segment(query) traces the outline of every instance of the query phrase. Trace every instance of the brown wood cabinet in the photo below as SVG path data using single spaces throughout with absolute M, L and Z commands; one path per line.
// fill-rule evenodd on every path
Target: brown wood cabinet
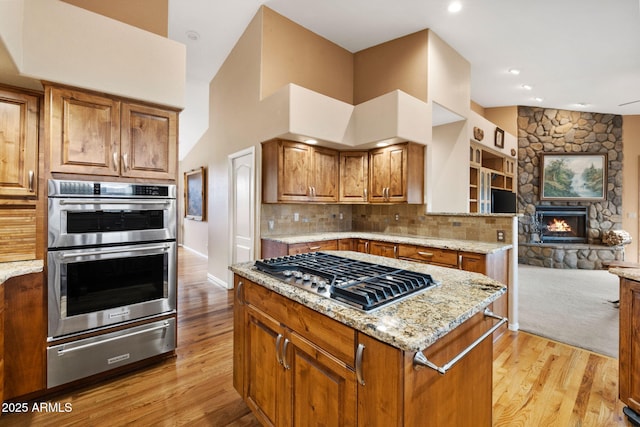
M 368 175 L 369 153 L 366 151 L 346 151 L 340 153 L 340 187 L 339 185 L 340 194 L 339 201 L 344 202 L 358 203 L 368 201 Z
M 4 337 L 4 285 L 0 283 L 0 405 L 4 400 Z M 1 410 L 0 413 L 1 416 Z
M 399 245 L 397 244 L 387 242 L 375 241 L 369 241 L 369 253 L 373 255 L 377 255 L 392 258 L 398 258 L 398 249 Z
M 345 239 L 338 239 L 338 250 L 345 251 L 349 251 L 353 250 L 353 247 L 354 243 L 353 239 L 347 238 Z
M 413 143 L 403 143 L 369 151 L 369 202 L 398 202 L 423 203 L 424 181 L 424 146 Z
M 301 425 L 317 425 L 375 427 L 430 425 L 435 426 L 490 426 L 492 421 L 492 342 L 488 339 L 483 341 L 443 375 L 429 368 L 415 368 L 413 360 L 415 353 L 404 351 L 375 339 L 236 275 L 236 295 L 234 313 L 234 386 L 263 425 L 278 426 Z M 433 363 L 444 365 L 490 328 L 493 322 L 479 313 L 422 352 Z
M 423 263 L 432 264 L 441 266 L 458 268 L 458 255 L 457 251 L 437 248 L 417 246 L 413 245 L 400 244 L 398 250 L 399 258 L 411 261 L 415 261 Z
M 339 155 L 338 151 L 322 147 L 316 147 L 296 142 L 280 140 L 273 140 L 262 144 L 263 166 L 263 202 L 267 203 L 288 202 L 338 202 L 339 160 Z
M 237 300 L 241 301 L 240 311 L 244 311 L 244 322 L 235 326 L 245 330 L 236 337 L 244 340 L 233 344 L 237 347 L 243 347 L 244 365 L 234 365 L 234 384 L 263 425 L 311 425 L 356 426 L 356 379 L 353 367 L 355 334 L 350 328 L 241 278 L 242 283 L 237 293 Z
M 620 282 L 620 322 L 619 327 L 620 331 L 619 342 L 619 397 L 626 405 L 640 416 L 640 282 L 621 277 Z
M 35 95 L 21 92 L 0 86 L 0 197 L 35 197 L 37 193 L 38 169 L 38 138 L 39 98 Z
M 294 255 L 304 253 L 326 250 L 338 250 L 338 240 L 326 240 L 328 241 L 304 242 L 306 243 L 292 244 L 288 245 L 287 255 Z
M 74 89 L 45 86 L 46 98 L 45 102 L 49 149 L 49 172 L 108 176 L 117 177 L 175 180 L 177 168 L 177 111 L 132 103 L 108 96 L 90 93 Z
M 5 400 L 46 389 L 46 331 L 47 327 L 46 306 L 44 287 L 44 273 L 33 273 L 11 278 L 3 284 L 5 295 L 4 308 L 5 312 L 4 333 L 4 370 L 5 374 L 4 387 L 4 396 Z

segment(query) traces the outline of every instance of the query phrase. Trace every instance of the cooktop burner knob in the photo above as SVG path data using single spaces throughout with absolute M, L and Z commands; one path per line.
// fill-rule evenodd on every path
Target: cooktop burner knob
M 326 285 L 327 285 L 326 281 L 322 280 L 319 283 L 318 281 L 318 286 L 317 291 L 320 292 L 324 292 L 326 289 Z
M 305 274 L 302 276 L 302 280 L 305 282 L 309 282 L 311 280 L 311 276 L 309 274 Z
M 302 278 L 303 274 L 301 271 L 294 271 L 294 276 L 298 279 Z
M 285 270 L 284 272 L 283 270 L 283 275 L 287 277 L 288 277 L 292 276 L 293 272 L 289 270 Z

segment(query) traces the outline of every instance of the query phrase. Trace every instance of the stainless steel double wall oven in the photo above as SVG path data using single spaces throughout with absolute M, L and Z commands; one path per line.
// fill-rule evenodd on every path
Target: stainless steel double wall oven
M 176 312 L 176 185 L 50 180 L 48 186 L 48 370 L 48 387 L 55 386 L 173 350 L 175 346 L 175 317 L 168 316 Z

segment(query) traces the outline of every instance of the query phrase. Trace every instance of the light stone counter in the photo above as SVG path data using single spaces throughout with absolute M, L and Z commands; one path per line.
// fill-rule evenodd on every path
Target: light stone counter
M 9 279 L 13 277 L 32 273 L 41 272 L 43 269 L 43 264 L 44 264 L 42 260 L 32 260 L 28 261 L 22 261 L 8 262 L 0 263 L 0 284 L 2 284 Z
M 486 307 L 506 292 L 504 285 L 483 275 L 459 270 L 348 251 L 325 251 L 335 255 L 388 266 L 430 274 L 440 285 L 411 296 L 406 299 L 367 313 L 351 308 L 329 298 L 324 298 L 313 293 L 282 282 L 253 268 L 253 262 L 234 265 L 230 267 L 231 271 L 260 285 L 379 340 L 406 351 L 415 352 L 423 350 Z
M 618 267 L 614 268 L 610 268 L 608 271 L 611 273 L 623 278 L 640 282 L 640 268 L 623 268 Z
M 493 243 L 477 241 L 435 238 L 415 236 L 407 236 L 368 232 L 330 232 L 326 233 L 288 236 L 275 236 L 263 237 L 263 239 L 287 244 L 291 244 L 339 239 L 354 238 L 382 241 L 386 242 L 430 247 L 444 249 L 463 251 L 482 254 L 488 254 L 500 251 L 511 249 L 514 245 L 502 242 Z

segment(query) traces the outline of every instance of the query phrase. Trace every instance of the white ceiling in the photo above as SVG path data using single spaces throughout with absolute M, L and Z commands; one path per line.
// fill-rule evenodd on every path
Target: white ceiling
M 187 84 L 206 85 L 213 77 L 258 9 L 262 4 L 352 52 L 427 28 L 432 30 L 471 63 L 471 99 L 484 107 L 524 105 L 627 115 L 640 114 L 640 0 L 460 0 L 464 7 L 457 15 L 447 12 L 448 0 L 169 0 L 169 37 L 187 45 Z M 198 41 L 189 40 L 186 34 L 190 29 L 201 35 Z M 511 67 L 522 71 L 516 76 L 507 72 Z M 522 89 L 522 84 L 531 85 L 531 90 Z M 190 109 L 188 95 L 185 113 Z

